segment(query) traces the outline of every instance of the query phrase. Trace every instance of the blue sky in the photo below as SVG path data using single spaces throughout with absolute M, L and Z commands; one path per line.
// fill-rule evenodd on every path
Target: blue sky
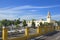
M 47 15 L 48 11 L 50 11 L 52 18 L 52 19 L 56 20 L 60 20 L 59 16 L 60 18 L 60 0 L 0 0 L 0 20 L 3 19 L 17 19 L 18 18 L 30 20 L 31 19 L 40 19 L 44 18 L 45 19 Z

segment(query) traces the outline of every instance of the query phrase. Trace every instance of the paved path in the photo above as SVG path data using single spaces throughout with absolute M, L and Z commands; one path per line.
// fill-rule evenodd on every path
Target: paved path
M 60 32 L 56 32 L 56 33 L 50 36 L 44 36 L 46 37 L 45 40 L 60 40 Z
M 56 32 L 46 34 L 46 35 L 41 36 L 31 39 L 32 40 L 60 40 L 60 31 L 56 31 Z
M 60 31 L 56 31 L 51 33 L 50 33 L 37 37 L 36 37 L 29 40 L 60 40 Z M 23 35 L 23 34 L 22 33 L 22 35 Z M 18 35 L 17 34 L 17 36 L 18 36 Z M 0 37 L 0 39 L 1 39 L 1 38 Z

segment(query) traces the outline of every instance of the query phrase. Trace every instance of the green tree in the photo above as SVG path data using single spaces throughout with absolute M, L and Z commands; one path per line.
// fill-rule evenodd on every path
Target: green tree
M 32 26 L 30 27 L 35 28 L 35 23 L 33 18 L 32 21 Z
M 20 18 L 16 20 L 10 20 L 4 19 L 0 21 L 0 27 L 1 25 L 4 26 L 9 26 L 13 24 L 14 25 L 20 24 L 21 23 Z
M 20 27 L 17 23 L 16 28 L 18 29 Z
M 43 26 L 42 22 L 40 22 L 40 26 Z
M 60 20 L 55 22 L 59 25 L 57 26 L 60 26 Z
M 26 20 L 24 20 L 23 23 L 23 27 L 27 26 Z
M 48 23 L 48 26 L 52 27 L 53 25 L 53 23 Z
M 2 24 L 0 22 L 0 32 L 2 29 Z
M 4 26 L 7 26 L 12 25 L 12 24 L 10 20 L 4 19 L 5 20 L 1 20 L 1 24 Z
M 20 24 L 21 22 L 20 21 L 20 17 L 19 19 L 15 20 L 17 19 L 14 20 L 14 25 Z
M 44 22 L 44 26 L 48 26 L 48 22 Z
M 0 22 L 0 27 L 2 27 L 2 24 Z
M 1 22 L 3 26 L 7 26 L 7 19 L 3 20 Z

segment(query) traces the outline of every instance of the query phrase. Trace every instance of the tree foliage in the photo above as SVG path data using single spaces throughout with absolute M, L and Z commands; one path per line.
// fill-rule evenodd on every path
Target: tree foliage
M 44 26 L 42 27 L 47 26 L 53 26 L 53 23 L 44 22 L 44 23 L 43 25 L 41 21 L 40 24 L 40 26 Z
M 40 22 L 40 26 L 43 26 L 42 22 Z
M 27 26 L 26 20 L 24 20 L 23 23 L 23 27 Z
M 56 21 L 56 22 L 58 25 L 59 27 L 60 25 L 60 21 Z
M 9 26 L 13 24 L 14 25 L 16 25 L 21 23 L 19 19 L 15 20 L 9 20 L 5 19 L 0 21 L 0 26 Z
M 32 26 L 30 27 L 35 28 L 35 23 L 33 18 L 32 21 Z

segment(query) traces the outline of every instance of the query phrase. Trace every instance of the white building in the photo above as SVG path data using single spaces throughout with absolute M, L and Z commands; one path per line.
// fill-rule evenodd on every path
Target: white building
M 56 24 L 54 20 L 51 19 L 51 16 L 49 11 L 46 19 L 47 20 L 41 20 L 43 19 L 33 21 L 35 22 L 35 26 L 38 27 L 38 26 L 41 21 L 44 25 L 45 22 L 49 23 L 53 23 Z M 28 27 L 31 27 L 32 21 L 32 20 L 28 21 L 27 22 Z

